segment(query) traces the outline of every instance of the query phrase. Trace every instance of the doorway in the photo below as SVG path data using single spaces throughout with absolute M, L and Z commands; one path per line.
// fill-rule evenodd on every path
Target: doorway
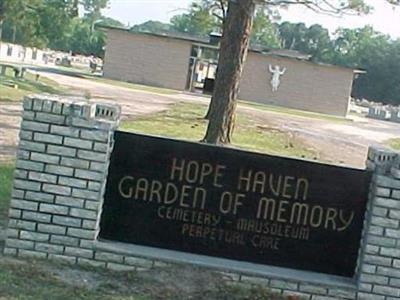
M 213 91 L 215 78 L 218 64 L 218 49 L 213 47 L 198 45 L 193 45 L 191 51 L 191 55 L 189 60 L 188 77 L 186 88 L 186 90 L 196 93 L 212 94 Z

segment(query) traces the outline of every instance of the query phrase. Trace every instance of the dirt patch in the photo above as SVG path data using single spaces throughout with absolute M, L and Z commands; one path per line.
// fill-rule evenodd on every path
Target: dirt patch
M 104 279 L 102 275 L 98 273 L 92 271 L 88 271 L 71 268 L 64 266 L 58 266 L 44 265 L 47 266 L 43 269 L 46 271 L 52 276 L 56 279 L 66 284 L 76 288 L 80 288 L 95 289 L 99 287 Z
M 383 145 L 385 140 L 396 137 L 400 137 L 400 128 L 399 124 L 360 117 L 353 121 L 349 121 L 345 123 L 319 119 L 308 118 L 297 116 L 259 110 L 252 108 L 242 106 L 239 106 L 239 111 L 254 121 L 257 125 L 267 130 L 276 130 L 284 132 L 295 138 L 299 139 L 309 147 L 318 151 L 318 155 L 316 159 L 329 163 L 360 168 L 364 168 L 368 149 L 372 145 Z
M 275 131 L 288 133 L 289 137 L 300 141 L 318 153 L 314 159 L 334 164 L 344 165 L 352 167 L 364 168 L 368 146 L 373 145 L 380 145 L 386 140 L 400 137 L 400 124 L 358 117 L 352 122 L 341 123 L 330 120 L 308 118 L 287 114 L 266 111 L 240 104 L 238 104 L 238 112 L 253 120 L 256 127 L 263 131 Z M 81 78 L 51 73 L 41 73 L 64 86 L 68 86 L 67 93 L 74 95 L 90 95 L 93 99 L 106 102 L 115 101 L 122 106 L 122 119 L 129 119 L 148 114 L 162 111 L 168 108 L 168 105 L 182 101 L 207 104 L 210 98 L 182 93 L 174 95 L 164 95 L 118 87 Z M 14 159 L 20 120 L 21 103 L 5 103 L 0 105 L 0 161 Z
M 21 114 L 22 110 L 21 103 L 0 103 L 0 162 L 5 161 L 9 161 L 15 158 L 16 146 L 18 138 L 18 135 L 21 118 Z
M 90 268 L 63 264 L 42 260 L 24 260 L 0 256 L 0 277 L 5 280 L 0 283 L 0 294 L 5 295 L 7 300 L 14 295 L 26 299 L 54 299 L 116 299 L 177 300 L 181 299 L 202 300 L 242 300 L 247 299 L 272 300 L 287 299 L 278 295 L 274 295 L 263 286 L 229 280 L 223 273 L 189 265 L 167 264 L 163 266 L 139 271 L 121 272 L 115 272 L 99 268 Z

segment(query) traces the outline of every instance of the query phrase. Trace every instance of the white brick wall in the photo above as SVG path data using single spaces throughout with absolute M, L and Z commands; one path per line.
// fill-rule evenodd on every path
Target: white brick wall
M 366 222 L 363 243 L 363 251 L 361 254 L 361 263 L 359 275 L 359 288 L 358 299 L 400 299 L 400 286 L 398 278 L 400 278 L 400 252 L 399 248 L 400 244 L 400 199 L 396 199 L 396 195 L 400 190 L 400 176 L 398 175 L 400 154 L 391 151 L 373 150 L 370 149 L 369 158 L 369 165 L 375 172 L 371 186 L 370 195 L 370 200 L 366 216 Z
M 126 249 L 113 243 L 105 245 L 97 241 L 103 196 L 110 154 L 113 143 L 113 133 L 118 124 L 119 108 L 115 106 L 108 106 L 108 110 L 113 110 L 113 117 L 108 119 L 100 115 L 92 116 L 91 104 L 68 101 L 62 99 L 39 96 L 24 99 L 24 108 L 16 166 L 14 185 L 10 210 L 6 245 L 3 253 L 23 257 L 43 258 L 93 266 L 105 267 L 116 270 L 130 270 L 146 268 L 161 264 L 159 260 L 144 252 L 140 255 L 129 254 Z M 286 295 L 296 295 L 308 300 L 345 299 L 370 299 L 387 300 L 400 299 L 400 153 L 370 148 L 367 165 L 374 173 L 366 216 L 357 274 L 353 281 L 346 281 L 320 276 L 306 272 L 308 276 L 290 276 L 290 270 L 284 274 L 266 275 L 262 276 L 240 272 L 222 273 L 226 280 L 238 281 L 248 284 L 261 284 L 269 287 L 271 291 Z M 229 266 L 223 268 L 229 271 Z

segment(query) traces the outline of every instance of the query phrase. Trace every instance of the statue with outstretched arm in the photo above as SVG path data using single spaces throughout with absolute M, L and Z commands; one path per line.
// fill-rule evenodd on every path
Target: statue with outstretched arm
M 272 78 L 270 84 L 271 82 L 272 91 L 275 92 L 278 90 L 280 83 L 280 76 L 284 75 L 285 71 L 286 73 L 286 68 L 281 69 L 280 66 L 277 65 L 273 67 L 272 67 L 270 63 L 269 68 L 270 73 L 272 73 Z

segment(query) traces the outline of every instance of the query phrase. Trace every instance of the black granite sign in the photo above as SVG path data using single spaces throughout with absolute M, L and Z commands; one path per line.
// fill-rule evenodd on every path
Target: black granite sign
M 105 239 L 256 263 L 307 270 L 350 277 L 354 275 L 363 222 L 370 176 L 366 171 L 280 157 L 259 154 L 196 143 L 117 132 L 115 136 L 115 146 L 112 154 L 101 222 L 100 238 Z

